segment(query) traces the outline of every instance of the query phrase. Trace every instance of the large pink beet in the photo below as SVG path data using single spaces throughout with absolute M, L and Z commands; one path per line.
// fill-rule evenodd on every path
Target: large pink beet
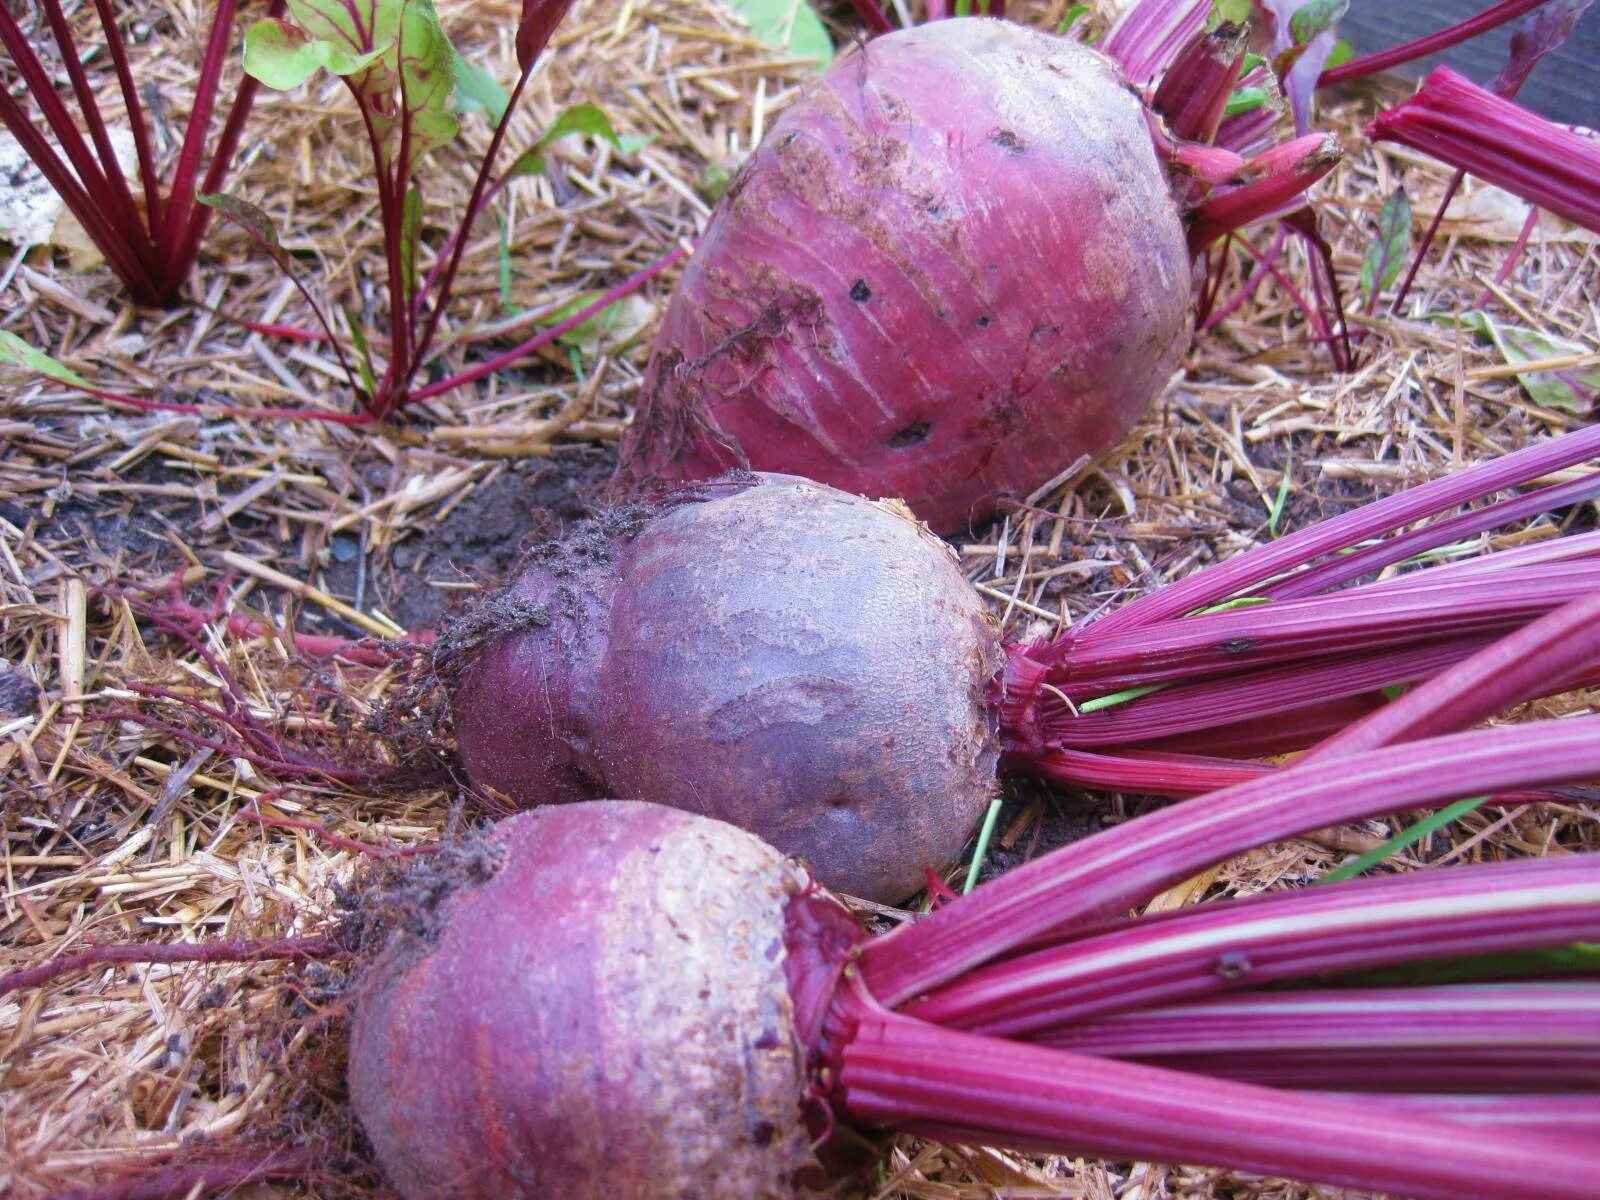
M 876 38 L 842 59 L 784 111 L 722 198 L 662 322 L 635 426 L 624 445 L 622 480 L 705 477 L 737 465 L 801 474 L 863 495 L 898 495 L 937 530 L 951 532 L 992 513 L 999 496 L 1028 494 L 1083 454 L 1100 451 L 1126 431 L 1169 381 L 1191 331 L 1191 268 L 1183 221 L 1153 147 L 1144 107 L 1108 59 L 1081 45 L 994 19 L 945 20 Z
M 460 888 L 444 902 L 434 943 L 399 937 L 369 975 L 352 1027 L 349 1075 L 352 1102 L 389 1180 L 409 1200 L 794 1200 L 825 1180 L 805 1123 L 806 1065 L 789 984 L 791 908 L 797 903 L 848 929 L 836 905 L 811 889 L 806 872 L 752 836 L 721 823 L 649 804 L 597 803 L 546 809 L 501 821 L 490 835 L 498 863 L 490 879 Z

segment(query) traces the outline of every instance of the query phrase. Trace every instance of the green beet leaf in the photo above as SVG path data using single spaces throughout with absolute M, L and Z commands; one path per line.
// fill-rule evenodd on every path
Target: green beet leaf
M 784 50 L 798 58 L 815 60 L 818 71 L 832 64 L 835 54 L 833 41 L 817 12 L 804 0 L 732 0 L 732 6 L 746 20 L 754 37 L 765 45 Z
M 16 335 L 8 331 L 0 330 L 0 364 L 10 364 L 72 386 L 86 388 L 90 386 L 88 380 L 44 352 L 29 345 Z
M 343 78 L 362 107 L 371 126 L 380 169 L 410 168 L 428 151 L 451 140 L 460 126 L 452 106 L 457 83 L 456 56 L 441 26 L 431 0 L 288 0 L 289 21 L 260 21 L 247 33 L 245 67 L 252 76 L 274 88 L 299 86 L 322 67 Z M 408 161 L 399 165 L 403 147 Z
M 1600 364 L 1580 361 L 1593 355 L 1594 348 L 1531 328 L 1498 322 L 1482 311 L 1473 310 L 1460 315 L 1439 315 L 1434 320 L 1469 330 L 1494 345 L 1509 367 L 1538 360 L 1561 359 L 1579 359 L 1575 365 L 1518 373 L 1518 382 L 1533 402 L 1543 407 L 1581 415 L 1588 413 L 1600 395 Z
M 655 139 L 649 136 L 619 135 L 604 111 L 595 104 L 585 103 L 569 108 L 562 112 L 534 145 L 520 154 L 507 172 L 508 177 L 538 175 L 548 171 L 548 162 L 543 152 L 558 138 L 575 134 L 591 136 L 606 141 L 623 154 L 633 154 Z
M 1394 284 L 1409 255 L 1412 231 L 1412 209 L 1404 188 L 1397 188 L 1385 201 L 1380 212 L 1377 236 L 1367 248 L 1359 276 L 1359 285 L 1364 300 L 1369 310 L 1377 295 Z

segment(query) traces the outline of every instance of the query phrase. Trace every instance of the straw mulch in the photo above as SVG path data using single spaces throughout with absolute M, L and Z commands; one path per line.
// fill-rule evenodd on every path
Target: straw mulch
M 100 944 L 298 933 L 324 925 L 365 863 L 350 845 L 422 844 L 474 817 L 455 788 L 307 777 L 249 761 L 218 723 L 183 706 L 233 698 L 251 719 L 303 751 L 358 762 L 394 752 L 366 732 L 366 719 L 395 693 L 398 668 L 324 667 L 296 658 L 284 637 L 194 626 L 184 638 L 139 616 L 140 588 L 179 578 L 197 606 L 217 596 L 271 628 L 382 638 L 424 626 L 508 567 L 521 543 L 580 511 L 584 487 L 603 477 L 639 381 L 649 327 L 630 344 L 602 338 L 421 406 L 383 429 L 125 412 L 16 374 L 0 377 L 0 767 L 5 833 L 0 972 Z M 1437 321 L 1358 316 L 1360 367 L 1338 376 L 1285 292 L 1270 283 L 1198 343 L 1160 408 L 1121 446 L 959 548 L 969 574 L 1015 632 L 1061 624 L 1263 539 L 1322 515 L 1573 425 L 1576 416 L 1535 406 L 1492 347 Z M 339 967 L 117 967 L 0 1000 L 0 1195 L 34 1197 L 108 1178 L 130 1155 L 157 1156 L 200 1138 L 313 1143 L 329 1167 L 312 1194 L 383 1194 L 339 1114 Z M 577 5 L 517 119 L 512 145 L 530 143 L 565 105 L 592 100 L 624 131 L 656 137 L 637 157 L 570 140 L 549 177 L 519 183 L 471 247 L 455 327 L 483 326 L 617 282 L 694 234 L 709 211 L 697 188 L 708 166 L 733 167 L 807 73 L 752 41 L 737 17 L 707 1 L 597 0 Z M 232 405 L 350 408 L 324 348 L 251 334 L 237 320 L 310 324 L 302 302 L 231 230 L 215 229 L 192 292 L 204 302 L 166 314 L 131 311 L 104 270 L 75 273 L 43 253 L 7 258 L 0 322 L 110 388 Z M 263 95 L 232 188 L 272 214 L 320 292 L 354 313 L 377 313 L 378 222 L 352 106 L 340 86 L 322 81 L 307 94 Z M 886 1198 L 1305 1196 L 1305 1188 L 1162 1165 L 1046 1160 L 904 1140 L 894 1147 L 876 1194 Z M 1500 319 L 1597 347 L 1600 266 L 1595 240 L 1549 220 L 1488 307 Z M 1423 220 L 1448 176 L 1410 157 L 1360 147 L 1358 99 L 1331 117 L 1354 152 L 1319 197 L 1343 277 L 1353 280 L 1383 199 L 1402 176 Z M 1552 805 L 1514 811 L 1484 809 L 1397 858 L 1393 868 L 1600 848 L 1594 812 Z M 1502 262 L 1521 215 L 1474 185 L 1433 252 L 1408 313 L 1466 308 Z M 1380 822 L 1247 854 L 1159 900 L 1165 906 L 1295 884 L 1383 838 L 1391 826 Z M 1012 863 L 1138 808 L 1134 800 L 1019 792 L 1005 811 L 996 862 Z M 205 4 L 148 0 L 137 66 L 180 120 Z M 466 56 L 510 78 L 515 2 L 440 5 Z M 463 149 L 437 152 L 426 180 L 441 228 L 464 194 Z M 647 290 L 644 318 L 662 303 L 670 277 Z M 1575 712 L 1596 698 L 1573 695 L 1543 708 Z M 1019 14 L 1052 23 L 1061 4 Z M 468 149 L 484 144 L 482 123 L 469 122 Z M 1506 539 L 1549 536 L 1548 522 Z

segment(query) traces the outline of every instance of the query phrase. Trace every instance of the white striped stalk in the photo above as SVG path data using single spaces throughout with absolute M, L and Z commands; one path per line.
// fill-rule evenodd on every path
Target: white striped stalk
M 1385 1107 L 1272 1089 L 947 1029 L 872 1007 L 869 1000 L 857 1011 L 853 1034 L 840 1050 L 838 1106 L 846 1118 L 949 1140 L 1038 1151 L 1202 1164 L 1428 1200 L 1600 1200 L 1600 1143 L 1480 1127 L 1465 1136 L 1462 1124 Z
M 908 1013 L 936 1023 L 997 1035 L 1026 1036 L 1112 1012 L 1122 1012 L 1278 982 L 1442 957 L 1561 946 L 1600 939 L 1600 855 L 1576 855 L 1358 880 L 1327 887 L 1210 903 L 1180 911 L 1126 921 L 1107 930 L 981 968 L 908 1006 Z
M 900 1005 L 1044 935 L 1114 916 L 1208 866 L 1261 844 L 1337 824 L 1402 811 L 1437 807 L 1473 795 L 1552 787 L 1600 778 L 1600 717 L 1584 717 L 1439 737 L 1296 766 L 1152 813 L 1019 867 L 954 904 L 870 942 L 862 949 L 859 965 L 874 995 L 887 1005 Z

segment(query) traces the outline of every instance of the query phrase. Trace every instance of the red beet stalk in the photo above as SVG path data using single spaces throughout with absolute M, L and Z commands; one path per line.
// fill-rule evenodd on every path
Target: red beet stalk
M 195 262 L 210 213 L 196 195 L 220 186 L 235 153 L 259 85 L 248 77 L 221 98 L 222 74 L 233 39 L 238 0 L 225 0 L 216 6 L 178 158 L 163 186 L 143 105 L 131 71 L 125 39 L 115 11 L 106 0 L 96 0 L 95 7 L 111 67 L 117 79 L 133 134 L 142 194 L 137 201 L 119 162 L 84 62 L 92 56 L 79 52 L 62 0 L 43 0 L 38 14 L 49 27 L 68 86 L 69 99 L 58 92 L 53 71 L 34 44 L 40 31 L 25 29 L 7 6 L 0 6 L 0 41 L 38 110 L 47 138 L 23 104 L 8 92 L 0 93 L 0 118 L 83 227 L 137 304 L 162 307 L 174 303 Z M 282 12 L 285 0 L 271 0 L 264 9 L 270 17 Z M 214 115 L 219 107 L 226 113 L 219 131 L 213 134 Z
M 1413 489 L 1284 537 L 1168 586 L 1050 640 L 1012 646 L 996 698 L 1008 769 L 1068 783 L 1187 796 L 1249 778 L 1261 768 L 1243 760 L 1305 748 L 1384 703 L 1383 690 L 1428 678 L 1481 651 L 1494 639 L 1593 594 L 1600 582 L 1600 537 L 1578 535 L 1410 570 L 1380 581 L 1348 586 L 1361 577 L 1513 521 L 1585 500 L 1600 492 L 1600 471 L 1451 517 L 1445 511 L 1584 460 L 1600 447 L 1600 431 L 1585 430 Z M 1546 694 L 1581 684 L 1594 670 L 1575 670 L 1558 648 L 1519 661 L 1518 681 Z M 1487 695 L 1477 677 L 1463 695 Z M 1527 646 L 1549 643 L 1548 635 L 1535 632 Z M 1574 630 L 1588 618 L 1567 614 Z M 1434 730 L 1462 726 L 1448 719 Z
M 1350 987 L 1243 993 L 1181 1004 L 1119 1012 L 1048 1031 L 1039 1039 L 1060 1048 L 1296 1088 L 1494 1093 L 1498 1087 L 1520 1088 L 1537 1078 L 1552 1093 L 1570 1089 L 1600 1090 L 1600 989 L 1588 983 L 1565 981 L 1376 988 Z
M 1116 924 L 1103 933 L 1086 932 L 1061 943 L 972 972 L 907 1006 L 907 1013 L 935 1023 L 1003 1036 L 1038 1037 L 1110 1013 L 1191 1001 L 1222 992 L 1428 959 L 1560 946 L 1600 938 L 1600 855 L 1574 855 L 1351 881 L 1325 887 L 1216 903 Z
M 1015 870 L 975 894 L 990 894 L 987 904 L 940 908 L 919 924 L 894 931 L 863 950 L 862 969 L 876 995 L 893 1005 L 922 994 L 986 961 L 1051 931 L 1104 919 L 1225 858 L 1263 843 L 1367 817 L 1448 803 L 1463 796 L 1587 781 L 1600 773 L 1600 718 L 1578 718 L 1509 730 L 1489 730 L 1425 740 L 1277 772 L 1167 809 L 1119 828 Z
M 1591 1145 L 1550 1137 L 1475 1132 L 1469 1139 L 1452 1123 L 1405 1116 L 1388 1108 L 1313 1097 L 947 1029 L 888 1012 L 866 1010 L 841 1053 L 840 1088 L 843 1109 L 859 1120 L 949 1140 L 1143 1160 L 1224 1163 L 1238 1169 L 1413 1197 L 1552 1200 L 1594 1196 L 1600 1156 Z
M 1441 66 L 1431 73 L 1415 96 L 1375 117 L 1366 131 L 1371 139 L 1396 141 L 1501 187 L 1589 229 L 1600 231 L 1600 141 L 1556 124 L 1477 85 L 1450 68 Z
M 1439 52 L 1469 40 L 1541 7 L 1548 0 L 1502 0 L 1466 19 L 1399 45 L 1354 59 L 1323 71 L 1318 80 L 1318 86 L 1328 86 L 1367 77 Z

